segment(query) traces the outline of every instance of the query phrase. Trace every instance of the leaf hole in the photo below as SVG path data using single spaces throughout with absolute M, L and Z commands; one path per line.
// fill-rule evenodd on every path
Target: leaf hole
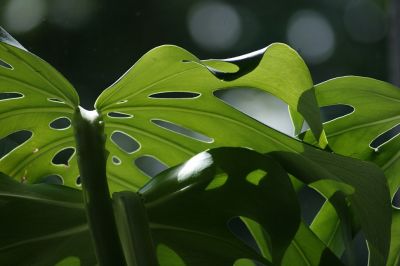
M 400 209 L 400 186 L 394 195 L 392 201 L 392 205 L 395 207 Z
M 81 176 L 78 176 L 76 179 L 76 186 L 80 187 L 82 184 Z
M 241 217 L 237 216 L 232 218 L 227 222 L 227 226 L 230 232 L 238 239 L 254 250 L 258 253 L 261 254 L 261 252 L 253 236 L 252 235 L 244 222 L 241 218 Z M 248 218 L 243 218 L 249 220 L 254 223 L 256 223 L 256 222 Z
M 258 186 L 260 182 L 267 174 L 266 170 L 258 169 L 249 173 L 246 177 L 246 181 L 247 181 L 252 184 Z
M 160 173 L 168 168 L 168 166 L 164 163 L 155 157 L 153 156 L 148 155 L 144 155 L 142 156 L 137 158 L 134 162 L 137 167 L 145 174 L 150 177 L 154 177 Z
M 345 104 L 334 104 L 336 105 L 332 105 L 320 107 L 321 118 L 323 123 L 326 123 L 343 117 L 351 114 L 356 110 L 353 106 Z
M 1 58 L 0 61 L 0 67 L 7 68 L 5 69 L 13 70 L 13 67 L 9 64 L 3 60 Z
M 379 135 L 373 140 L 372 141 L 369 146 L 376 151 L 382 146 L 398 136 L 400 133 L 400 124 L 399 124 L 384 132 Z
M 200 93 L 190 92 L 158 92 L 160 93 L 155 93 L 148 96 L 149 98 L 162 99 L 192 99 L 197 98 L 201 95 Z
M 4 101 L 8 100 L 19 99 L 24 97 L 24 95 L 20 93 L 16 92 L 1 92 L 0 95 L 0 101 Z
M 32 136 L 33 135 L 31 131 L 26 130 L 22 130 L 10 134 L 4 138 L 0 139 L 0 160 L 8 154 L 22 145 L 29 140 Z
M 312 222 L 325 202 L 326 200 L 320 193 L 313 189 L 308 186 L 303 186 L 297 194 L 300 206 L 302 218 L 307 225 L 310 226 Z
M 69 118 L 65 117 L 61 117 L 52 121 L 49 125 L 52 129 L 59 130 L 64 130 L 70 127 L 71 125 L 71 120 Z
M 223 186 L 227 181 L 228 179 L 228 175 L 225 173 L 219 173 L 221 174 L 217 174 L 210 182 L 205 189 L 206 191 L 209 190 L 216 189 Z
M 171 248 L 168 246 L 164 244 L 158 244 L 156 248 L 156 255 L 158 259 L 158 265 L 161 265 L 185 266 L 187 265 L 181 256 Z M 163 258 L 168 258 L 169 261 L 173 263 L 171 264 L 165 263 L 164 261 L 160 261 L 160 258 L 165 259 Z
M 134 115 L 124 113 L 122 112 L 110 112 L 107 114 L 110 118 L 114 118 L 123 119 L 132 118 L 133 116 Z
M 140 148 L 140 144 L 131 136 L 126 133 L 119 131 L 114 131 L 111 136 L 111 141 L 118 147 L 123 151 L 129 154 L 130 154 L 136 151 Z
M 122 163 L 120 158 L 114 155 L 113 157 L 112 155 L 112 161 L 114 165 L 120 165 Z
M 196 140 L 207 143 L 211 143 L 214 142 L 214 139 L 195 131 L 181 126 L 171 122 L 163 120 L 155 119 L 153 119 L 150 121 L 160 127 L 165 129 Z
M 57 98 L 47 98 L 48 101 L 58 103 L 65 104 L 65 102 Z
M 49 175 L 43 178 L 42 181 L 43 183 L 50 184 L 59 185 L 63 185 L 64 182 L 63 181 L 62 177 L 59 175 L 52 174 L 54 175 Z
M 293 136 L 294 131 L 291 119 L 288 110 L 288 106 L 285 102 L 271 94 L 259 89 L 253 88 L 235 87 L 217 90 L 213 93 L 218 99 L 240 112 L 254 119 L 263 124 L 287 135 Z
M 56 153 L 52 160 L 52 163 L 56 165 L 63 165 L 68 166 L 69 164 L 70 159 L 71 159 L 75 152 L 75 148 L 69 147 L 64 149 L 63 149 Z

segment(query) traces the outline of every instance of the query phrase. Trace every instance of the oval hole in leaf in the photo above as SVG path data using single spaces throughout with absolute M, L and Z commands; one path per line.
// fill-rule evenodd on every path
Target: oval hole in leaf
M 63 184 L 63 180 L 61 176 L 53 174 L 54 175 L 50 175 L 43 178 L 43 183 L 50 184 L 61 185 Z
M 185 136 L 202 142 L 209 143 L 211 143 L 215 140 L 207 136 L 192 130 L 181 126 L 174 123 L 163 120 L 156 119 L 152 119 L 151 122 L 152 122 L 158 126 L 160 126 L 160 127 L 168 130 Z
M 186 266 L 186 264 L 184 261 L 175 251 L 164 244 L 158 244 L 156 248 L 156 255 L 160 266 L 167 266 L 171 265 L 178 266 Z
M 116 156 L 112 156 L 112 161 L 114 165 L 120 165 L 121 163 L 121 162 L 120 158 Z
M 131 136 L 126 133 L 119 131 L 114 131 L 111 136 L 111 141 L 116 145 L 122 150 L 127 153 L 132 153 L 136 151 L 140 148 L 140 144 Z
M 207 186 L 205 189 L 206 191 L 209 190 L 216 189 L 223 186 L 226 182 L 228 179 L 228 175 L 225 173 L 220 173 L 215 176 Z
M 310 226 L 315 217 L 318 213 L 322 206 L 325 202 L 325 198 L 319 193 L 317 191 L 313 189 L 308 186 L 303 186 L 298 193 L 298 198 L 300 206 L 302 218 L 307 225 Z
M 58 103 L 65 104 L 65 102 L 57 98 L 47 98 L 48 101 Z
M 227 226 L 229 230 L 233 235 L 258 253 L 261 254 L 261 252 L 255 240 L 248 229 L 245 224 L 240 217 L 233 217 L 227 222 Z
M 191 99 L 198 98 L 200 95 L 200 93 L 190 92 L 158 92 L 160 93 L 155 93 L 148 96 L 149 98 L 164 99 Z
M 400 189 L 399 187 L 397 191 L 394 195 L 392 201 L 392 205 L 395 207 L 400 209 Z
M 32 132 L 27 130 L 22 130 L 10 134 L 0 140 L 0 159 L 3 159 L 2 158 L 27 141 L 32 137 Z
M 334 104 L 336 105 L 332 105 L 320 107 L 321 117 L 322 122 L 324 123 L 329 122 L 333 120 L 341 118 L 350 114 L 354 112 L 355 108 L 353 106 L 345 104 Z
M 20 93 L 16 92 L 1 92 L 0 95 L 0 101 L 10 100 L 22 98 L 24 97 L 24 95 Z
M 72 157 L 75 151 L 75 148 L 69 147 L 64 149 L 63 149 L 60 151 L 53 157 L 52 162 L 53 164 L 58 165 L 64 165 L 68 166 L 69 165 L 69 161 Z
M 0 67 L 1 67 L 12 70 L 13 68 L 11 65 L 1 59 L 0 60 Z
M 288 110 L 288 106 L 285 102 L 271 94 L 259 89 L 253 88 L 234 87 L 230 88 L 227 88 L 214 91 L 214 96 L 233 108 L 266 125 L 287 135 L 293 136 L 294 131 L 291 119 Z
M 132 115 L 121 112 L 109 112 L 107 115 L 112 118 L 116 118 L 123 119 L 131 118 L 134 116 Z
M 81 178 L 79 175 L 76 179 L 76 184 L 77 186 L 81 186 L 82 182 Z
M 369 146 L 376 151 L 378 151 L 378 148 L 385 144 L 396 137 L 400 134 L 400 124 L 399 124 L 384 132 L 379 135 L 373 140 L 372 141 Z
M 153 156 L 148 155 L 144 155 L 142 156 L 137 158 L 134 162 L 137 167 L 144 173 L 149 177 L 153 177 L 160 173 L 168 168 L 168 166 L 155 157 Z
M 61 130 L 63 130 L 69 128 L 71 125 L 71 120 L 69 118 L 65 117 L 61 117 L 52 121 L 49 125 L 52 129 Z
M 246 176 L 246 180 L 250 183 L 254 185 L 258 186 L 260 182 L 267 174 L 266 170 L 258 169 L 251 172 Z

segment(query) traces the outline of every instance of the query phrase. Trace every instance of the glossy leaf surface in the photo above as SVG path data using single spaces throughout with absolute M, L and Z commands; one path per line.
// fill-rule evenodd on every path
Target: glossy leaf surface
M 318 136 L 322 134 L 320 126 L 318 108 L 312 90 L 312 81 L 304 63 L 295 51 L 283 44 L 273 44 L 257 54 L 246 57 L 226 60 L 201 61 L 184 49 L 174 46 L 163 46 L 153 49 L 145 55 L 117 82 L 101 94 L 96 103 L 96 107 L 104 117 L 107 136 L 119 136 L 127 141 L 125 147 L 137 147 L 127 150 L 122 143 L 108 142 L 107 148 L 111 154 L 120 160 L 119 164 L 109 162 L 108 167 L 110 180 L 115 187 L 137 189 L 149 179 L 132 162 L 137 158 L 143 156 L 153 156 L 168 166 L 172 166 L 205 149 L 222 146 L 245 146 L 264 152 L 272 150 L 287 150 L 285 142 L 280 134 L 230 107 L 214 95 L 217 90 L 236 87 L 251 87 L 270 92 L 285 101 L 293 108 L 303 113 Z M 116 117 L 109 114 L 113 113 L 127 114 L 125 117 Z

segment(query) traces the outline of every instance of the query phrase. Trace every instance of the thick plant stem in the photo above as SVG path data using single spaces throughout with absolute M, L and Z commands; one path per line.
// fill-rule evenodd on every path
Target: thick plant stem
M 126 191 L 113 193 L 113 202 L 116 221 L 119 234 L 126 260 L 128 266 L 157 266 L 157 260 L 149 226 L 146 210 L 141 196 L 134 192 Z
M 100 266 L 113 266 L 126 265 L 118 235 L 106 176 L 106 167 L 107 153 L 105 149 L 105 139 L 102 121 L 96 111 L 88 111 L 80 107 L 75 112 L 73 121 L 75 137 L 77 145 L 77 155 L 80 174 L 81 175 L 82 187 L 89 226 L 92 236 L 94 247 L 98 262 Z

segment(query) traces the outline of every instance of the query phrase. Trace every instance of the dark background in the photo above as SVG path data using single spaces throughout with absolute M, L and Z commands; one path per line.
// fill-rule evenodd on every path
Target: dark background
M 333 77 L 350 74 L 367 76 L 389 81 L 389 59 L 388 39 L 390 27 L 389 13 L 390 9 L 390 1 L 362 0 L 334 0 L 282 1 L 250 0 L 226 1 L 152 0 L 141 1 L 125 0 L 114 1 L 108 0 L 0 0 L 0 24 L 29 50 L 46 60 L 70 80 L 79 92 L 83 107 L 91 108 L 98 94 L 117 79 L 147 51 L 161 44 L 174 44 L 184 47 L 202 59 L 232 57 L 262 48 L 273 42 L 286 42 L 300 52 L 309 66 L 316 83 Z

